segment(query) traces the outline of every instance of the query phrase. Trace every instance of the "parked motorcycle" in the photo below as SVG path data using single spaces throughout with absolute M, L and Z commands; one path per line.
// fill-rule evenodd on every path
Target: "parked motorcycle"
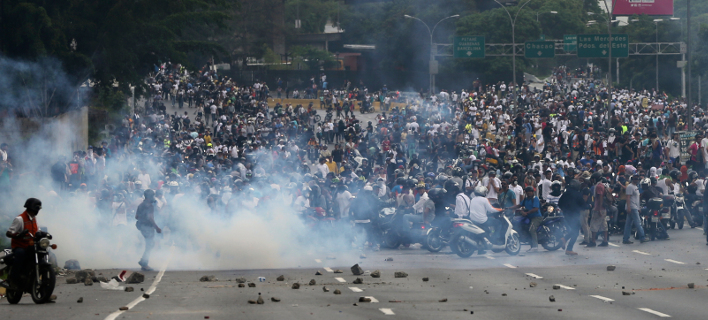
M 652 241 L 656 239 L 668 239 L 668 235 L 666 232 L 666 221 L 661 220 L 669 220 L 671 217 L 671 207 L 665 207 L 664 205 L 666 202 L 664 198 L 650 198 L 646 203 L 646 207 L 642 211 L 642 225 L 645 231 L 645 233 Z
M 55 287 L 56 279 L 56 275 L 49 260 L 48 248 L 56 249 L 57 245 L 49 243 L 53 236 L 45 231 L 38 231 L 35 235 L 29 234 L 34 240 L 34 259 L 28 259 L 25 270 L 23 270 L 18 284 L 16 284 L 17 289 L 7 289 L 7 299 L 10 304 L 18 304 L 24 293 L 30 293 L 32 300 L 37 304 L 49 302 Z M 11 250 L 0 251 L 0 275 L 7 276 L 13 267 L 14 262 L 14 255 Z M 9 287 L 5 281 L 0 284 L 4 287 Z
M 465 258 L 471 256 L 475 251 L 491 249 L 495 253 L 505 251 L 510 255 L 516 255 L 520 252 L 521 246 L 519 235 L 513 228 L 512 224 L 503 211 L 489 216 L 489 219 L 498 219 L 502 224 L 501 230 L 496 230 L 493 232 L 504 232 L 504 243 L 494 244 L 489 240 L 490 235 L 484 230 L 475 224 L 471 220 L 463 219 L 457 219 L 453 221 L 452 230 L 452 235 L 449 244 L 452 251 L 459 256 Z
M 545 249 L 549 251 L 555 251 L 562 247 L 563 243 L 562 239 L 565 233 L 565 227 L 564 218 L 557 208 L 557 205 L 548 203 L 542 207 L 543 220 L 536 230 L 538 243 Z M 521 244 L 531 244 L 531 235 L 529 231 L 531 219 L 518 215 L 513 217 L 512 222 L 513 228 L 519 235 Z

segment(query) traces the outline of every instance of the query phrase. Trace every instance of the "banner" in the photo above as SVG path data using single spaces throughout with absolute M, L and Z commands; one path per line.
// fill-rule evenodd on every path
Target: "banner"
M 673 0 L 615 0 L 615 6 L 613 11 L 613 15 L 626 16 L 646 14 L 648 15 L 673 16 Z

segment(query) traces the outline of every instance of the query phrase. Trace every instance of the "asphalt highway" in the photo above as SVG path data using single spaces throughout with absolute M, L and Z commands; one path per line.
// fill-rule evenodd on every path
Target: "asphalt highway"
M 612 247 L 600 248 L 575 247 L 580 254 L 574 257 L 564 256 L 563 251 L 531 253 L 514 256 L 501 252 L 461 259 L 447 250 L 434 254 L 414 246 L 396 250 L 364 251 L 365 257 L 359 256 L 359 251 L 312 254 L 307 257 L 312 264 L 296 268 L 257 270 L 188 271 L 170 270 L 170 261 L 180 255 L 174 248 L 168 259 L 157 263 L 164 272 L 147 272 L 144 283 L 133 285 L 135 292 L 103 290 L 99 285 L 66 284 L 65 277 L 58 278 L 55 303 L 34 306 L 29 296 L 13 307 L 3 299 L 0 304 L 3 319 L 333 319 L 582 319 L 650 319 L 664 317 L 683 319 L 701 318 L 703 304 L 707 297 L 708 267 L 707 250 L 701 228 L 671 231 L 671 240 L 623 245 L 619 237 L 611 238 Z M 367 272 L 360 276 L 353 275 L 350 269 L 356 262 Z M 239 288 L 236 278 L 244 278 L 257 286 Z M 203 275 L 215 275 L 217 282 L 199 282 Z M 265 301 L 263 305 L 249 304 L 248 300 L 257 300 L 259 292 Z M 106 276 L 117 274 L 119 270 L 96 270 Z M 394 278 L 395 271 L 407 272 L 407 278 Z M 381 278 L 373 278 L 368 273 L 380 270 Z M 359 302 L 360 297 L 368 297 L 372 302 Z M 617 266 L 613 272 L 606 269 L 609 265 Z M 300 289 L 291 289 L 295 282 L 300 284 Z M 140 297 L 146 292 L 151 293 L 148 299 Z M 360 277 L 364 283 L 353 284 Z M 126 305 L 130 310 L 119 311 Z M 313 278 L 317 284 L 308 285 Z M 81 296 L 84 303 L 76 303 Z M 270 301 L 275 296 L 280 302 Z M 284 281 L 275 280 L 284 275 Z

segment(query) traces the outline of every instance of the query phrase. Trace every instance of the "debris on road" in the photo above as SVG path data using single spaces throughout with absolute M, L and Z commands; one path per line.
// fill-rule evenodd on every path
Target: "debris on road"
M 405 272 L 404 272 L 399 271 L 395 272 L 394 276 L 396 277 L 394 278 L 405 278 L 409 275 Z
M 248 300 L 248 303 L 251 304 L 256 304 L 256 301 L 254 300 Z
M 275 297 L 271 297 L 271 301 L 274 302 L 279 302 L 282 300 L 280 299 Z
M 393 260 L 393 258 L 391 257 L 389 257 L 384 260 L 387 262 L 392 262 Z
M 85 282 L 88 277 L 89 279 L 96 276 L 93 270 L 87 269 L 86 270 L 82 270 L 78 271 L 75 273 L 75 277 L 78 282 Z
M 379 270 L 374 270 L 376 271 L 371 272 L 370 276 L 373 278 L 380 278 L 381 275 Z
M 134 292 L 134 288 L 132 287 L 125 287 L 124 291 L 127 292 Z
M 338 289 L 336 289 L 333 293 L 337 295 L 341 294 L 341 291 Z
M 300 288 L 300 284 L 296 282 L 297 283 L 293 283 L 292 288 L 293 289 L 298 289 Z
M 218 280 L 212 275 L 204 275 L 206 276 L 202 276 L 199 281 L 202 282 L 213 282 Z
M 126 306 L 122 306 L 124 307 L 120 307 L 119 310 L 122 311 L 126 311 L 130 309 Z
M 556 301 L 554 296 L 552 294 L 549 298 L 550 303 L 551 302 L 555 302 Z
M 390 300 L 387 302 L 392 303 L 400 303 L 403 301 L 399 300 Z
M 248 283 L 248 287 L 256 287 L 256 284 L 252 282 L 250 283 Z
M 555 290 L 559 290 L 560 289 L 560 285 L 553 285 L 553 289 Z
M 94 283 L 92 279 L 88 278 L 86 278 L 84 282 L 84 285 L 87 286 L 92 286 Z
M 94 281 L 95 282 L 108 282 L 108 279 L 106 277 L 102 276 L 98 276 Z
M 146 293 L 145 292 L 142 296 L 143 298 L 148 299 L 150 298 L 150 295 Z
M 71 270 L 81 270 L 80 265 L 78 261 L 74 259 L 70 259 L 72 260 L 67 260 L 65 263 L 64 269 Z
M 69 284 L 77 284 L 78 282 L 76 278 L 66 278 L 66 283 Z
M 507 296 L 507 294 L 506 293 L 502 293 L 502 296 Z
M 694 289 L 695 285 L 694 283 L 688 283 L 688 288 L 693 289 Z
M 55 301 L 57 300 L 57 296 L 55 295 L 51 295 L 50 297 L 50 301 Z
M 241 277 L 239 278 L 237 278 L 233 281 L 237 281 L 235 282 L 242 284 L 247 282 L 247 280 L 245 278 Z
M 362 268 L 357 264 L 355 264 L 355 265 L 351 267 L 351 270 L 354 275 L 362 275 L 364 272 Z
M 256 302 L 258 304 L 264 304 L 264 300 L 263 300 L 261 295 L 259 292 L 259 296 Z
M 359 300 L 359 302 L 371 302 L 371 299 L 367 297 L 360 297 Z
M 142 274 L 138 272 L 134 272 L 127 278 L 126 283 L 132 284 L 144 282 L 145 276 Z
M 332 272 L 336 274 L 339 273 L 343 273 L 343 271 L 339 269 L 337 269 Z
M 277 277 L 276 280 L 279 281 L 283 281 L 285 280 L 284 275 L 281 275 Z
M 422 281 L 427 282 L 429 281 L 429 278 L 428 277 L 424 277 L 423 279 L 422 277 Z
M 448 301 L 448 299 L 446 298 L 439 300 L 439 302 L 443 303 Z
M 84 301 L 83 297 L 80 297 L 77 301 L 77 303 L 83 303 L 83 299 Z
M 361 278 L 356 278 L 353 282 L 353 284 L 361 284 L 363 283 L 363 279 Z
M 609 265 L 611 266 L 607 266 L 607 271 L 615 271 L 616 267 L 615 265 Z
M 532 288 L 537 286 L 537 283 L 535 282 L 530 282 L 530 285 L 528 285 Z
M 323 274 L 318 270 L 315 274 L 315 275 L 319 276 Z
M 631 295 L 632 293 L 628 291 L 622 291 L 622 294 L 625 295 Z
M 316 283 L 315 279 L 311 279 L 309 283 L 309 285 L 314 286 L 312 285 L 316 285 Z
M 325 286 L 323 286 L 323 292 L 328 292 L 331 290 Z
M 239 287 L 243 288 L 244 286 L 245 288 L 245 284 L 243 283 L 239 283 L 238 286 Z

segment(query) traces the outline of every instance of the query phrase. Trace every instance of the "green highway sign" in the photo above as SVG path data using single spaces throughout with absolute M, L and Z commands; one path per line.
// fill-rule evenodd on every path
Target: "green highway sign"
M 564 35 L 564 51 L 567 52 L 572 52 L 577 51 L 577 35 Z
M 526 58 L 553 58 L 555 55 L 555 46 L 554 42 L 548 41 L 530 41 L 525 43 L 524 49 Z
M 585 34 L 577 36 L 577 56 L 581 58 L 598 58 L 609 57 L 609 38 L 608 34 Z M 622 58 L 629 56 L 628 34 L 612 34 L 612 58 Z
M 460 37 L 454 37 L 453 48 L 453 58 L 485 58 L 485 40 L 484 36 L 462 36 Z

